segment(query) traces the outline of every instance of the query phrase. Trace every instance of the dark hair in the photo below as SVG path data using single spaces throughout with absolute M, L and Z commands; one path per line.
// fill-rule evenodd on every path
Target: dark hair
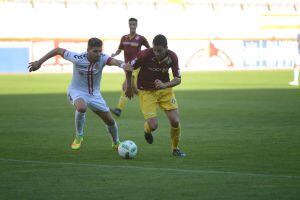
M 103 43 L 102 40 L 101 40 L 97 38 L 90 38 L 88 41 L 88 47 L 102 47 Z
M 153 40 L 153 45 L 160 46 L 164 46 L 162 47 L 167 48 L 168 44 L 167 46 L 167 39 L 164 35 L 158 34 L 160 35 L 156 35 Z
M 138 20 L 135 18 L 131 18 L 130 17 L 129 22 L 134 21 L 137 23 Z

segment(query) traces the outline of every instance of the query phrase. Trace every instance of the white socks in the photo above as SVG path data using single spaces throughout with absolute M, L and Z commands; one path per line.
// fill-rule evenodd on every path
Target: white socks
M 115 121 L 114 124 L 115 125 L 110 126 L 106 125 L 107 130 L 110 134 L 112 138 L 112 141 L 115 145 L 119 140 L 118 131 L 118 127 Z
M 83 129 L 85 122 L 86 118 L 86 114 L 84 113 L 78 112 L 76 109 L 75 115 L 75 119 L 76 135 L 78 136 L 82 136 L 84 135 L 83 130 Z
M 297 68 L 294 68 L 294 78 L 293 82 L 297 82 L 298 84 L 299 76 L 299 68 L 295 67 Z
M 83 136 L 84 134 L 83 130 L 86 119 L 86 113 L 84 113 L 78 112 L 76 109 L 75 115 L 75 119 L 76 135 L 79 136 Z M 119 140 L 118 131 L 118 127 L 115 121 L 114 124 L 110 126 L 106 125 L 107 130 L 109 134 L 110 134 L 112 138 L 112 141 L 115 145 Z

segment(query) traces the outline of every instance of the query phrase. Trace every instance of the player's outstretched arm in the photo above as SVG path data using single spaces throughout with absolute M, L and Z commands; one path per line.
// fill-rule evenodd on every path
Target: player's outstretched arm
M 125 62 L 124 62 L 120 60 L 118 60 L 114 58 L 113 58 L 108 62 L 110 63 L 106 63 L 110 66 L 117 66 L 123 69 L 124 69 L 125 65 L 126 65 Z
M 56 48 L 54 49 L 49 52 L 44 56 L 40 59 L 36 61 L 30 62 L 28 66 L 29 72 L 35 71 L 39 69 L 44 62 L 53 57 L 57 55 L 61 55 L 63 58 L 63 55 L 65 51 L 65 49 L 60 48 Z
M 120 49 L 118 49 L 115 53 L 111 54 L 111 57 L 114 57 L 120 54 L 122 50 Z
M 117 66 L 121 68 L 125 71 L 131 71 L 131 72 L 133 71 L 133 67 L 128 63 L 123 62 L 123 61 L 112 58 L 108 64 L 109 66 L 114 65 L 112 66 Z
M 130 63 L 125 63 L 122 61 L 112 58 L 108 64 L 108 65 L 112 65 L 117 66 L 123 69 L 126 73 L 126 85 L 125 94 L 130 100 L 133 96 L 132 81 L 132 74 L 133 68 Z

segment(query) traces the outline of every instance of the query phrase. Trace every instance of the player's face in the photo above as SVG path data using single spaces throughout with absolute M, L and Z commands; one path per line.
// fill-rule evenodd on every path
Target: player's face
M 135 21 L 130 21 L 129 24 L 130 33 L 134 34 L 135 32 L 136 34 L 137 22 Z
M 102 47 L 92 47 L 88 48 L 88 60 L 93 63 L 97 62 L 99 59 L 102 52 Z
M 157 60 L 161 60 L 162 59 L 166 56 L 167 50 L 168 49 L 162 46 L 157 45 L 153 45 L 153 51 Z

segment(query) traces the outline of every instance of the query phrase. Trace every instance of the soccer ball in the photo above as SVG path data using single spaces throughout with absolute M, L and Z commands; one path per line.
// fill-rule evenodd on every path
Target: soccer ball
M 130 140 L 128 140 L 121 142 L 121 143 L 118 147 L 118 152 L 121 157 L 126 159 L 130 159 L 134 158 L 137 154 L 137 146 L 134 142 Z

